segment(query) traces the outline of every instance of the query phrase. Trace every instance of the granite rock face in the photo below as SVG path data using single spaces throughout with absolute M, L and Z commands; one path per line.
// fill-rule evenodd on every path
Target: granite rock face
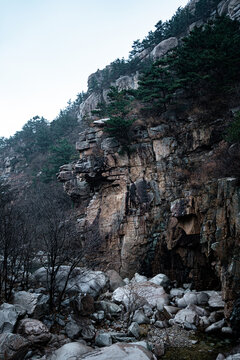
M 170 113 L 168 122 L 155 126 L 143 126 L 134 137 L 128 154 L 119 153 L 120 145 L 115 139 L 107 138 L 101 125 L 96 124 L 80 134 L 77 146 L 80 156 L 79 160 L 69 166 L 62 167 L 58 179 L 63 182 L 65 190 L 77 204 L 78 229 L 86 249 L 85 262 L 103 270 L 114 269 L 123 277 L 132 276 L 135 272 L 144 273 L 149 276 L 161 273 L 166 274 L 171 281 L 176 280 L 181 284 L 190 282 L 196 290 L 217 289 L 222 288 L 224 300 L 227 304 L 226 313 L 227 317 L 238 294 L 239 285 L 237 281 L 239 272 L 237 245 L 240 233 L 239 209 L 240 205 L 240 190 L 236 178 L 209 178 L 201 182 L 199 174 L 204 164 L 208 162 L 214 150 L 219 144 L 219 134 L 223 126 L 221 121 L 201 125 L 192 118 L 183 120 L 181 128 Z

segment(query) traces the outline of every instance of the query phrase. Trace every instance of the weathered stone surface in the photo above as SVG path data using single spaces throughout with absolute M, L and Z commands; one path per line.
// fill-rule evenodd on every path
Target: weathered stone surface
M 75 321 L 71 321 L 69 322 L 68 322 L 65 328 L 65 331 L 67 335 L 70 339 L 75 339 L 79 338 L 79 337 L 81 333 L 82 327 L 80 327 Z
M 110 333 L 109 333 L 100 332 L 96 334 L 95 341 L 96 345 L 100 347 L 108 346 L 112 345 L 112 338 Z
M 50 296 L 39 293 L 31 293 L 24 291 L 21 291 L 14 293 L 13 303 L 19 305 L 20 305 L 26 310 L 28 315 L 33 316 L 38 318 L 42 315 L 46 314 L 48 310 L 48 305 L 49 297 Z
M 67 285 L 66 292 L 72 292 L 81 293 L 85 294 L 86 293 L 94 297 L 96 297 L 104 288 L 107 285 L 108 279 L 106 275 L 103 272 L 99 271 L 88 270 L 80 268 L 75 268 L 71 275 Z M 57 285 L 60 292 L 65 285 L 65 281 L 67 277 L 69 272 L 70 266 L 61 266 L 56 278 L 57 278 Z M 45 268 L 40 268 L 33 274 L 37 282 L 44 284 L 46 284 L 47 272 Z
M 145 315 L 143 311 L 141 310 L 136 310 L 133 317 L 133 321 L 140 325 L 141 324 L 149 324 L 150 322 L 149 318 L 146 316 Z
M 130 337 L 131 335 L 138 339 L 140 335 L 140 328 L 138 323 L 137 322 L 133 322 L 129 327 L 128 330 Z
M 96 350 L 88 354 L 79 357 L 79 360 L 83 359 L 90 360 L 95 360 L 93 359 L 102 360 L 113 360 L 111 359 L 120 360 L 156 360 L 155 356 L 149 351 L 144 348 L 144 347 L 140 345 L 128 344 L 114 344 L 114 345 L 98 350 Z
M 29 342 L 34 344 L 39 343 L 47 343 L 51 338 L 51 334 L 48 329 L 41 321 L 34 319 L 27 318 L 27 319 L 20 320 L 17 330 L 18 333 L 29 340 Z
M 108 270 L 106 273 L 106 274 L 109 278 L 109 286 L 111 291 L 113 291 L 119 287 L 124 286 L 125 286 L 125 283 L 119 274 L 114 270 Z
M 198 325 L 199 321 L 199 317 L 197 313 L 194 309 L 187 307 L 188 308 L 179 311 L 174 318 L 174 320 L 176 323 L 183 324 L 186 322 L 191 324 Z
M 142 283 L 136 283 L 124 286 L 115 290 L 112 297 L 113 301 L 117 302 L 122 303 L 127 307 L 133 302 L 138 302 L 143 304 L 147 303 L 156 308 L 158 301 L 162 298 L 166 299 L 167 295 L 162 287 L 149 282 L 144 282 Z
M 121 314 L 122 310 L 121 307 L 114 303 L 107 301 L 100 301 L 96 303 L 96 307 L 98 310 L 102 310 L 106 313 L 104 314 L 109 314 L 113 316 L 117 316 Z
M 28 351 L 30 345 L 27 339 L 17 334 L 16 334 L 5 333 L 0 335 L 0 359 L 9 360 L 23 360 Z
M 225 319 L 223 319 L 219 321 L 215 323 L 214 323 L 205 329 L 205 333 L 206 331 L 207 333 L 219 331 L 223 327 L 225 323 Z
M 25 313 L 24 309 L 22 309 L 19 305 L 19 307 L 6 303 L 5 303 L 0 306 L 0 333 L 9 333 L 13 332 L 15 326 L 17 322 L 18 316 Z
M 77 359 L 81 356 L 94 350 L 90 347 L 85 345 L 78 342 L 73 342 L 64 345 L 60 348 L 55 351 L 48 359 L 51 360 L 70 360 Z
M 176 47 L 178 44 L 178 39 L 174 37 L 171 37 L 161 42 L 154 48 L 150 54 L 150 58 L 151 56 L 155 61 L 163 56 L 169 51 Z
M 221 294 L 220 292 L 212 291 L 213 292 L 208 292 L 209 296 L 210 296 L 208 302 L 209 306 L 213 308 L 223 308 L 224 306 L 224 300 L 223 302 Z
M 163 288 L 167 288 L 170 284 L 170 281 L 168 277 L 164 274 L 159 274 L 153 277 L 154 278 L 149 279 L 150 282 L 155 283 L 155 284 L 163 287 Z

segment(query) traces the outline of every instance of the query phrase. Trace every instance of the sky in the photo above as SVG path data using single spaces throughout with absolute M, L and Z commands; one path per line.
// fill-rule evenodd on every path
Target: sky
M 8 137 L 19 131 L 28 120 L 37 115 L 42 116 L 50 121 L 56 118 L 60 110 L 66 107 L 68 100 L 75 100 L 77 94 L 87 90 L 87 79 L 90 74 L 104 67 L 117 58 L 127 58 L 134 40 L 143 39 L 159 20 L 164 21 L 171 18 L 179 6 L 185 6 L 189 0 L 46 0 L 0 0 L 0 136 Z

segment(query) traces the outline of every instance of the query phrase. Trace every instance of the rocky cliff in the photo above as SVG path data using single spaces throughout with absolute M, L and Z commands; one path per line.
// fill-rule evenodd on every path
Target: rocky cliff
M 94 265 L 103 269 L 114 268 L 123 276 L 129 276 L 138 271 L 147 275 L 162 272 L 179 283 L 191 282 L 196 289 L 216 288 L 222 287 L 225 301 L 230 309 L 239 292 L 239 249 L 240 221 L 239 215 L 240 205 L 240 188 L 235 178 L 221 178 L 213 177 L 208 174 L 212 165 L 214 155 L 222 145 L 221 134 L 228 121 L 227 117 L 206 123 L 197 121 L 193 115 L 182 114 L 178 111 L 167 112 L 158 126 L 151 126 L 148 122 L 137 124 L 134 129 L 133 141 L 127 154 L 119 154 L 119 143 L 113 138 L 107 137 L 102 127 L 96 124 L 80 134 L 77 146 L 81 158 L 73 164 L 62 166 L 58 179 L 63 182 L 65 189 L 77 204 L 78 222 L 83 242 L 90 249 L 87 258 Z M 229 315 L 227 307 L 225 315 Z

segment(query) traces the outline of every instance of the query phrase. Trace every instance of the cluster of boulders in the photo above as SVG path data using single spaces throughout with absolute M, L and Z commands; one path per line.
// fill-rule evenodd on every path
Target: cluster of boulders
M 0 306 L 0 359 L 44 359 L 48 360 L 87 359 L 153 359 L 160 358 L 164 353 L 166 346 L 191 346 L 197 341 L 189 339 L 187 333 L 193 333 L 197 330 L 201 330 L 207 333 L 219 332 L 231 336 L 232 330 L 225 321 L 223 312 L 224 304 L 219 291 L 203 291 L 199 292 L 190 289 L 190 284 L 185 284 L 180 288 L 174 287 L 166 275 L 159 274 L 150 279 L 138 274 L 131 279 L 122 279 L 116 271 L 110 270 L 106 272 L 87 270 L 76 268 L 68 283 L 64 300 L 62 304 L 61 312 L 49 313 L 48 303 L 49 299 L 46 289 L 47 274 L 45 268 L 41 268 L 34 273 L 33 279 L 35 286 L 34 290 L 15 292 L 11 304 L 5 303 Z M 68 271 L 68 266 L 63 266 L 58 274 L 57 285 L 60 292 L 63 288 Z

